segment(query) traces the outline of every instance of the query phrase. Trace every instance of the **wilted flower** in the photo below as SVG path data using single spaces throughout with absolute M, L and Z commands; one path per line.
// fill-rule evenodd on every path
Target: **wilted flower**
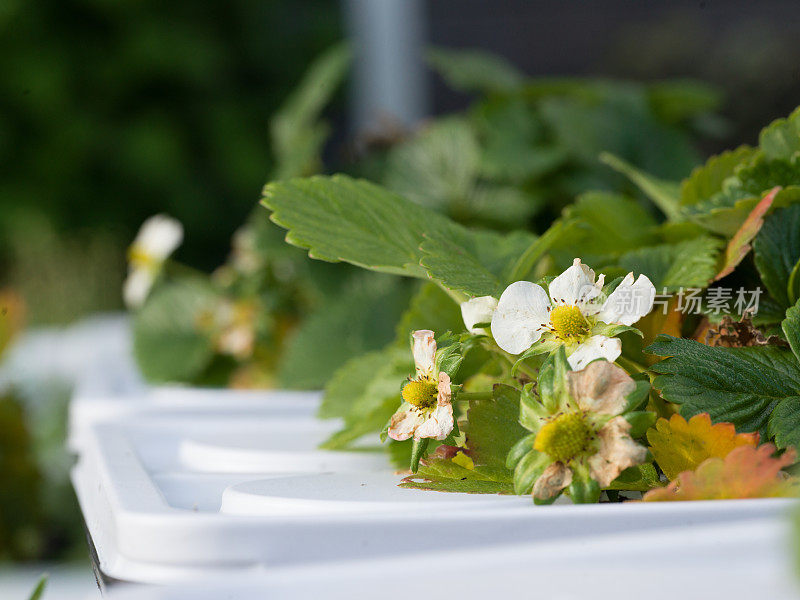
M 597 502 L 601 489 L 607 487 L 623 470 L 646 461 L 647 449 L 631 438 L 631 420 L 641 419 L 647 422 L 651 413 L 628 413 L 646 399 L 649 386 L 645 383 L 637 384 L 624 370 L 605 360 L 594 361 L 581 371 L 568 371 L 563 351 L 559 351 L 554 358 L 565 363 L 561 368 L 554 368 L 543 376 L 553 380 L 540 383 L 541 398 L 532 397 L 530 386 L 523 392 L 520 422 L 533 433 L 519 441 L 509 454 L 509 466 L 515 466 L 515 487 L 518 493 L 532 493 L 536 503 L 549 503 L 556 499 L 567 487 L 574 502 Z
M 144 222 L 128 252 L 129 272 L 123 287 L 123 298 L 127 306 L 131 308 L 138 308 L 144 303 L 165 261 L 177 248 L 183 240 L 183 226 L 176 220 L 164 215 L 156 215 L 149 218 Z
M 395 440 L 401 441 L 411 438 L 419 439 L 424 438 L 445 439 L 454 428 L 453 411 L 451 401 L 451 381 L 447 373 L 438 371 L 436 364 L 436 353 L 437 347 L 434 337 L 434 332 L 429 330 L 413 331 L 413 345 L 412 349 L 416 370 L 415 377 L 406 382 L 402 390 L 403 403 L 391 418 L 388 427 L 388 436 Z
M 645 275 L 640 275 L 636 281 L 630 272 L 607 298 L 603 292 L 604 274 L 595 281 L 595 272 L 576 258 L 572 266 L 551 281 L 547 291 L 539 285 L 526 281 L 518 281 L 508 286 L 501 296 L 491 322 L 491 332 L 499 347 L 512 354 L 519 354 L 535 346 L 539 353 L 551 352 L 561 346 L 565 347 L 571 368 L 578 370 L 599 357 L 613 362 L 621 354 L 621 341 L 613 336 L 628 328 L 651 310 L 655 295 L 655 287 Z

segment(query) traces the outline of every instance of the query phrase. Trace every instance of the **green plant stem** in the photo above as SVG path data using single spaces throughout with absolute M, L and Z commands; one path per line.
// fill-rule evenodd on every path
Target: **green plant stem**
M 647 368 L 631 360 L 621 356 L 617 358 L 616 363 L 625 370 L 631 375 L 638 373 L 647 373 Z

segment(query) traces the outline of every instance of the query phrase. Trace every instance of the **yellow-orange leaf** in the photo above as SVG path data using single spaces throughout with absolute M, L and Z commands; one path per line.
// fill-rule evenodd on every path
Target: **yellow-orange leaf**
M 765 444 L 757 448 L 748 445 L 735 448 L 724 458 L 710 458 L 705 461 L 694 471 L 685 471 L 666 487 L 647 492 L 643 497 L 643 501 L 670 501 L 788 497 L 795 497 L 800 491 L 797 479 L 786 475 L 781 469 L 794 463 L 796 456 L 794 449 L 789 449 L 780 457 L 774 459 L 775 445 Z
M 701 413 L 690 418 L 688 422 L 681 416 L 675 413 L 668 421 L 662 418 L 656 424 L 655 428 L 648 431 L 647 436 L 651 451 L 657 463 L 669 480 L 674 480 L 681 472 L 694 470 L 707 459 L 713 457 L 724 458 L 735 448 L 741 446 L 757 446 L 759 439 L 758 433 L 749 433 L 737 434 L 733 424 L 729 423 L 712 424 L 709 413 Z

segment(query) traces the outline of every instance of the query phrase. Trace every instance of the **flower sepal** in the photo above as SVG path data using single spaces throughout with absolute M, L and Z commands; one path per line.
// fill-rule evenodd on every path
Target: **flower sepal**
M 509 469 L 514 470 L 522 458 L 531 451 L 537 433 L 532 433 L 521 438 L 512 446 L 507 455 L 506 460 L 506 467 Z
M 533 390 L 533 384 L 528 384 L 524 386 L 520 396 L 520 412 L 519 421 L 522 426 L 534 433 L 538 432 L 542 425 L 549 415 L 543 404 L 537 400 Z
M 619 324 L 610 324 L 599 322 L 591 330 L 592 335 L 598 335 L 611 338 L 612 337 L 616 337 L 625 332 L 632 332 L 642 338 L 644 337 L 643 332 L 639 329 L 637 327 Z
M 600 498 L 601 491 L 599 483 L 591 477 L 588 469 L 583 465 L 578 465 L 573 470 L 573 477 L 572 482 L 568 487 L 567 492 L 573 503 L 577 504 L 592 503 L 597 503 Z
M 429 438 L 415 438 L 413 441 L 410 467 L 411 473 L 417 473 L 420 461 L 426 453 L 429 443 Z
M 514 489 L 516 494 L 521 495 L 526 495 L 531 493 L 535 483 L 542 475 L 547 467 L 551 464 L 552 460 L 546 454 L 538 452 L 530 447 L 527 453 L 523 455 L 516 465 L 514 472 Z
M 547 413 L 551 414 L 566 407 L 568 400 L 566 376 L 570 369 L 566 356 L 565 350 L 562 346 L 546 358 L 539 372 L 538 386 L 539 402 Z
M 511 370 L 511 376 L 517 376 L 521 366 L 530 358 L 544 354 L 550 355 L 561 347 L 563 348 L 562 343 L 554 339 L 546 339 L 544 335 L 539 343 L 534 345 L 520 355 L 514 363 Z
M 657 415 L 655 413 L 647 411 L 636 411 L 623 414 L 623 418 L 630 424 L 631 428 L 629 432 L 630 437 L 635 439 L 642 438 L 645 434 L 655 423 L 657 419 Z

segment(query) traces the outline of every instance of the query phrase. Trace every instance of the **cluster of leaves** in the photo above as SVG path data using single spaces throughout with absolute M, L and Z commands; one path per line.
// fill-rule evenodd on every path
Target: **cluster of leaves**
M 288 230 L 287 242 L 307 249 L 313 259 L 354 264 L 365 269 L 426 280 L 401 322 L 397 338 L 402 341 L 412 328 L 462 331 L 457 304 L 475 296 L 498 296 L 510 282 L 557 274 L 577 254 L 612 277 L 634 271 L 647 275 L 659 291 L 676 292 L 689 287 L 704 290 L 756 276 L 765 286 L 764 313 L 754 322 L 780 325 L 768 338 L 750 326 L 749 339 L 765 341 L 738 348 L 708 346 L 694 339 L 716 315 L 707 302 L 700 306 L 704 314 L 686 316 L 670 300 L 663 315 L 657 309 L 636 325 L 645 343 L 625 333 L 621 363 L 632 373 L 652 372 L 653 386 L 647 414 L 708 415 L 681 428 L 677 420 L 650 432 L 655 462 L 626 470 L 606 489 L 611 498 L 617 490 L 644 491 L 660 485 L 659 475 L 678 479 L 683 472 L 696 472 L 682 479 L 685 497 L 725 497 L 751 494 L 784 495 L 792 486 L 770 488 L 781 468 L 794 461 L 792 452 L 785 452 L 769 476 L 743 491 L 710 495 L 703 482 L 730 481 L 769 462 L 774 446 L 764 446 L 749 454 L 757 436 L 774 442 L 779 451 L 798 443 L 798 349 L 800 345 L 800 307 L 796 306 L 796 272 L 795 181 L 800 137 L 797 113 L 764 129 L 758 149 L 738 150 L 709 160 L 680 185 L 647 174 L 617 156 L 603 155 L 604 162 L 629 178 L 662 214 L 658 217 L 632 197 L 604 192 L 583 193 L 540 237 L 521 231 L 499 233 L 467 228 L 442 214 L 375 184 L 341 175 L 274 182 L 265 187 L 263 202 L 274 222 Z M 455 407 L 461 434 L 457 449 L 443 443 L 403 485 L 443 490 L 510 492 L 515 478 L 504 458 L 523 436 L 525 383 L 533 377 L 542 385 L 542 357 L 527 353 L 513 366 L 487 335 L 460 334 L 474 340 L 454 381 L 467 405 Z M 382 351 L 349 362 L 327 390 L 322 416 L 344 416 L 345 427 L 327 446 L 341 449 L 380 425 L 400 402 L 396 375 L 412 371 L 397 342 Z M 409 442 L 391 443 L 393 456 L 407 459 Z M 688 439 L 701 440 L 688 456 L 676 457 Z M 358 402 L 349 402 L 345 390 L 355 380 Z
M 234 236 L 231 259 L 210 277 L 171 263 L 143 308 L 136 313 L 134 324 L 134 352 L 144 376 L 155 382 L 179 381 L 202 385 L 249 387 L 319 387 L 347 357 L 378 348 L 393 338 L 393 328 L 407 300 L 406 286 L 391 278 L 371 276 L 341 265 L 323 265 L 305 260 L 304 254 L 283 244 L 281 231 L 265 220 L 259 209 Z M 342 82 L 350 62 L 350 51 L 342 45 L 331 48 L 314 62 L 298 87 L 270 121 L 276 178 L 308 175 L 320 169 L 322 148 L 330 129 L 321 113 Z M 342 350 L 333 354 L 326 349 L 335 344 Z
M 626 183 L 596 160 L 601 151 L 610 151 L 663 178 L 683 177 L 699 159 L 691 138 L 698 133 L 694 125 L 718 106 L 720 97 L 714 89 L 695 83 L 666 83 L 651 85 L 582 79 L 530 79 L 499 58 L 478 52 L 437 49 L 429 52 L 429 63 L 453 88 L 479 96 L 467 112 L 436 120 L 388 152 L 383 171 L 369 176 L 410 200 L 438 210 L 465 224 L 502 229 L 519 229 L 524 222 L 535 228 L 546 228 L 554 216 L 578 194 L 590 190 L 623 190 Z
M 386 189 L 343 178 L 336 180 L 344 206 L 314 198 L 325 194 L 329 179 L 292 180 L 321 171 L 323 146 L 331 129 L 321 115 L 348 70 L 350 52 L 340 45 L 321 55 L 270 122 L 276 187 L 268 186 L 265 196 L 290 194 L 307 219 L 303 227 L 332 233 L 311 251 L 315 258 L 344 261 L 376 271 L 424 278 L 434 272 L 454 298 L 497 293 L 507 281 L 526 276 L 557 236 L 553 230 L 538 247 L 530 247 L 534 236 L 525 231 L 548 223 L 575 192 L 595 187 L 612 190 L 629 185 L 597 160 L 598 151 L 606 147 L 665 177 L 686 172 L 697 159 L 691 143 L 692 124 L 717 106 L 717 94 L 700 85 L 680 83 L 649 86 L 602 81 L 526 79 L 511 66 L 479 53 L 432 51 L 429 62 L 454 86 L 479 94 L 476 104 L 463 114 L 450 115 L 412 133 L 406 131 L 386 149 L 373 149 L 348 168 L 385 184 Z M 320 388 L 348 358 L 379 350 L 394 338 L 395 327 L 414 292 L 432 295 L 405 280 L 362 273 L 352 267 L 308 262 L 302 253 L 283 244 L 281 230 L 266 221 L 260 208 L 235 235 L 231 259 L 211 277 L 170 266 L 135 322 L 135 353 L 143 373 L 151 381 L 179 381 L 203 385 Z M 583 198 L 580 211 L 602 211 L 610 229 L 615 229 L 613 211 L 603 208 L 604 194 Z M 371 212 L 374 204 L 385 212 L 374 219 L 341 219 L 326 223 L 327 211 Z M 253 339 L 240 353 L 225 351 L 226 339 L 235 334 Z M 652 220 L 634 199 L 617 199 L 635 208 L 634 220 Z M 590 239 L 595 233 L 563 224 L 572 238 Z M 394 237 L 387 252 L 372 238 Z M 430 225 L 430 240 L 416 234 L 424 221 Z M 476 224 L 487 230 L 473 231 L 463 226 Z M 303 239 L 300 227 L 289 236 Z M 491 232 L 518 229 L 505 236 Z

